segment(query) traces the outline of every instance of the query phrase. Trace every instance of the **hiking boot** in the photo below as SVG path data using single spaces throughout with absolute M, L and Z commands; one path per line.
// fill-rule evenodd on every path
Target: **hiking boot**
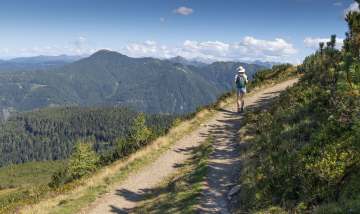
M 243 113 L 243 109 L 242 107 L 240 113 Z
M 239 107 L 237 111 L 239 114 L 241 111 Z

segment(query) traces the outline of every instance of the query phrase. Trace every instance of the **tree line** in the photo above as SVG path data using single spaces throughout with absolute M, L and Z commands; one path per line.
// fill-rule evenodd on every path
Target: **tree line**
M 127 107 L 102 107 L 98 106 L 90 107 L 74 107 L 66 106 L 64 107 L 50 108 L 19 113 L 11 116 L 6 120 L 0 121 L 0 166 L 4 166 L 10 162 L 16 164 L 40 161 L 44 159 L 49 160 L 67 159 L 72 152 L 72 148 L 78 140 L 92 143 L 95 154 L 106 154 L 112 151 L 116 144 L 117 139 L 126 136 L 131 130 L 132 124 L 139 113 Z M 146 121 L 146 126 L 154 133 L 165 132 L 166 128 L 173 123 L 176 118 L 181 118 L 181 115 L 142 114 Z

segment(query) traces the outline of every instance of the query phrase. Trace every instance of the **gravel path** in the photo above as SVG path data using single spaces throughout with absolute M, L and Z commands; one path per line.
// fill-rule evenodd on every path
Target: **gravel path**
M 99 199 L 82 213 L 91 213 L 95 214 L 102 213 L 128 213 L 145 194 L 149 190 L 155 187 L 175 169 L 181 163 L 191 156 L 191 152 L 205 140 L 211 131 L 215 134 L 214 148 L 210 158 L 210 169 L 204 184 L 200 202 L 198 207 L 200 213 L 227 213 L 231 208 L 232 201 L 226 200 L 226 195 L 235 179 L 240 169 L 240 163 L 237 155 L 236 140 L 235 136 L 241 125 L 243 118 L 240 114 L 236 113 L 236 103 L 225 108 L 189 135 L 184 137 L 175 144 L 150 165 L 143 168 L 140 172 L 132 174 L 123 182 L 119 183 L 110 193 Z M 289 81 L 279 84 L 245 98 L 245 110 L 269 102 L 272 98 L 276 96 L 288 86 L 292 86 L 297 80 L 289 80 Z

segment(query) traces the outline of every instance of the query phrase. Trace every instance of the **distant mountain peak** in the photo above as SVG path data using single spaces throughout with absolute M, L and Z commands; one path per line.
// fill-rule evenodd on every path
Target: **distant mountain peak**
M 89 56 L 93 58 L 93 57 L 97 58 L 95 57 L 107 57 L 111 56 L 119 58 L 131 58 L 127 56 L 118 52 L 114 51 L 106 50 L 107 49 L 102 49 Z
M 175 63 L 180 63 L 184 65 L 192 65 L 198 67 L 203 67 L 209 65 L 209 64 L 198 61 L 192 61 L 188 60 L 183 57 L 179 55 L 178 56 L 170 58 L 167 60 L 171 61 Z
M 182 57 L 179 55 L 177 56 L 169 59 L 180 59 L 188 61 L 189 60 L 187 60 L 183 57 Z
M 181 60 L 190 61 L 188 60 L 183 57 L 179 55 L 178 56 L 169 58 L 169 60 Z
M 250 62 L 250 64 L 254 64 L 264 66 L 271 69 L 274 65 L 279 65 L 283 63 L 277 62 L 273 62 L 265 61 L 265 62 L 258 60 L 254 60 L 256 61 Z

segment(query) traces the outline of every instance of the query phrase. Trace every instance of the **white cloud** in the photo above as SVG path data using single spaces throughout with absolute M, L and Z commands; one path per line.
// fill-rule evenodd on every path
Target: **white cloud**
M 298 51 L 294 49 L 292 44 L 287 43 L 281 39 L 276 39 L 271 41 L 263 40 L 259 40 L 252 37 L 244 37 L 239 43 L 223 43 L 219 41 L 215 41 L 199 42 L 187 40 L 180 44 L 171 46 L 159 45 L 155 45 L 150 46 L 145 43 L 141 44 L 135 43 L 120 49 L 120 52 L 131 57 L 150 57 L 167 58 L 179 55 L 188 59 L 199 58 L 208 59 L 214 61 L 218 60 L 223 61 L 231 61 L 255 59 L 266 61 L 271 61 L 275 60 L 285 61 L 289 56 L 297 53 Z
M 160 18 L 158 21 L 158 22 L 162 22 L 162 23 L 166 22 L 170 23 L 172 21 L 170 20 L 165 21 L 164 18 Z
M 156 44 L 156 42 L 155 41 L 151 41 L 147 40 L 147 42 L 146 40 L 144 44 L 148 46 L 155 46 Z
M 68 43 L 72 44 L 72 47 L 66 46 L 64 46 L 65 52 L 68 54 L 78 54 L 93 53 L 92 50 L 98 50 L 102 49 L 100 47 L 96 48 L 93 46 L 95 46 L 93 42 L 90 42 L 83 37 L 77 37 L 79 38 L 75 40 Z
M 48 54 L 50 55 L 57 52 L 58 51 L 58 47 L 55 45 L 53 46 L 47 46 L 37 47 L 33 47 L 30 51 L 30 53 L 43 54 Z M 21 49 L 22 52 L 24 52 L 28 50 L 24 48 L 25 49 Z
M 81 45 L 87 42 L 86 41 L 83 37 L 82 37 L 80 37 L 73 42 L 74 44 L 77 48 L 81 48 Z
M 292 44 L 286 42 L 282 39 L 266 40 L 262 40 L 247 36 L 241 39 L 240 41 L 232 43 L 226 43 L 219 41 L 206 41 L 202 42 L 187 40 L 181 43 L 170 45 L 159 44 L 155 41 L 148 40 L 141 42 L 132 42 L 126 46 L 118 48 L 110 48 L 109 44 L 102 47 L 91 45 L 85 38 L 81 37 L 67 44 L 61 45 L 60 47 L 56 45 L 51 45 L 32 47 L 27 47 L 10 53 L 5 55 L 21 56 L 56 55 L 66 54 L 67 55 L 74 55 L 91 54 L 103 49 L 114 50 L 131 57 L 143 57 L 166 58 L 174 57 L 179 55 L 188 59 L 201 59 L 209 61 L 207 62 L 218 61 L 237 61 L 252 60 L 270 61 L 285 62 L 289 60 L 289 56 L 295 55 L 298 51 L 294 49 Z M 5 51 L 10 52 L 6 49 L 0 49 L 0 53 L 5 54 Z
M 351 11 L 355 11 L 360 12 L 359 5 L 359 4 L 355 2 L 356 3 L 353 3 L 347 8 L 343 10 L 341 14 L 339 14 L 338 18 L 341 19 L 345 19 L 346 15 Z
M 193 9 L 184 7 L 180 7 L 177 9 L 172 11 L 172 13 L 180 15 L 189 15 L 193 13 L 194 13 Z
M 4 47 L 3 52 L 7 53 L 11 52 L 7 49 L 9 48 L 5 48 Z
M 242 47 L 246 47 L 250 50 L 247 51 L 250 52 L 262 54 L 272 56 L 287 56 L 298 53 L 296 52 L 298 51 L 294 49 L 292 44 L 290 44 L 286 43 L 283 39 L 278 39 L 277 37 L 274 41 L 258 40 L 251 37 L 248 36 L 243 39 L 244 40 L 238 44 L 244 46 Z
M 57 45 L 52 45 L 38 46 L 30 48 L 22 48 L 17 51 L 12 52 L 11 54 L 15 56 L 22 56 L 26 57 L 30 56 L 47 55 L 54 56 L 63 54 L 72 55 L 87 54 L 91 54 L 101 49 L 108 49 L 110 48 L 95 47 L 83 37 L 79 37 L 79 38 L 68 43 L 73 44 L 71 45 L 65 45 L 60 47 Z M 147 43 L 152 43 L 149 41 L 147 41 Z
M 333 6 L 342 6 L 342 2 L 336 2 L 338 3 L 334 3 Z
M 330 41 L 330 39 L 328 38 L 324 38 L 320 39 L 320 38 L 313 39 L 309 37 L 306 37 L 305 40 L 302 41 L 307 47 L 315 50 L 319 49 L 319 43 L 322 42 L 325 44 L 324 48 L 325 46 L 326 48 L 326 43 Z M 336 38 L 336 42 L 335 47 L 336 48 L 340 50 L 343 45 L 343 43 L 344 39 L 342 39 Z

